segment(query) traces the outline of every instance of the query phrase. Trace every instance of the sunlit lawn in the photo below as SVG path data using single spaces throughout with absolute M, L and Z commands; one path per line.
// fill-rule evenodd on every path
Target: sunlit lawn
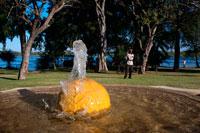
M 93 79 L 102 84 L 121 84 L 128 85 L 149 86 L 168 86 L 181 88 L 196 89 L 200 89 L 200 70 L 194 69 L 190 70 L 185 70 L 180 72 L 176 72 L 158 71 L 160 72 L 149 71 L 145 74 L 140 74 L 134 73 L 132 79 L 123 79 L 123 73 L 120 74 L 115 71 L 111 71 L 107 73 L 95 73 L 91 71 L 87 73 L 87 77 Z M 49 71 L 33 72 L 29 72 L 26 80 L 17 80 L 18 72 L 17 70 L 12 70 L 0 69 L 0 90 L 5 90 L 15 88 L 23 87 L 44 86 L 48 86 L 59 85 L 61 80 L 66 80 L 68 75 L 69 75 L 69 71 L 61 70 L 55 71 L 51 70 Z

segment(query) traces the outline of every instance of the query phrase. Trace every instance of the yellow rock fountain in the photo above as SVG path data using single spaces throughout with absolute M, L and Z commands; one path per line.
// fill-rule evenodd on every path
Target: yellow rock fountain
M 74 63 L 71 74 L 70 75 L 66 81 L 61 81 L 62 91 L 60 92 L 59 99 L 59 107 L 62 112 L 73 114 L 80 113 L 78 112 L 90 113 L 107 109 L 110 107 L 110 99 L 107 91 L 102 85 L 91 79 L 87 78 L 86 77 L 86 69 L 87 53 L 87 49 L 85 45 L 82 40 L 78 40 L 73 42 L 74 62 Z

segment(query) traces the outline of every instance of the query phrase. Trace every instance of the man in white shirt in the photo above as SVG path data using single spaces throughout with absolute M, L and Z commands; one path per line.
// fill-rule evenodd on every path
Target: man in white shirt
M 127 62 L 126 67 L 124 78 L 125 80 L 126 78 L 128 73 L 129 73 L 129 77 L 127 77 L 131 79 L 133 68 L 133 60 L 134 58 L 133 49 L 130 49 L 125 58 L 126 58 Z

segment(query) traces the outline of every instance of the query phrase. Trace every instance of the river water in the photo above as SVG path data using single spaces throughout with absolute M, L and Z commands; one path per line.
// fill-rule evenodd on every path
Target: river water
M 29 65 L 28 69 L 31 70 L 37 70 L 37 62 L 40 57 L 38 56 L 30 56 L 29 59 Z M 15 60 L 11 62 L 11 67 L 16 69 L 20 69 L 20 66 L 22 61 L 22 57 L 20 56 L 16 56 Z M 0 68 L 6 68 L 7 66 L 7 62 L 3 61 L 0 59 Z
M 183 60 L 186 59 L 186 67 L 190 67 L 195 68 L 197 67 L 194 58 L 189 57 L 187 58 L 183 58 L 181 57 L 179 61 L 180 62 L 179 65 L 181 67 L 183 67 Z M 37 62 L 39 58 L 40 60 L 40 57 L 38 56 L 30 56 L 29 61 L 30 61 L 29 64 L 29 70 L 37 70 Z M 170 67 L 172 68 L 174 64 L 174 58 L 172 57 L 170 57 L 168 58 L 160 64 L 160 66 L 165 67 Z M 19 69 L 20 67 L 20 63 L 21 65 L 22 58 L 21 56 L 17 56 L 14 61 L 11 62 L 11 67 L 16 68 L 14 69 Z M 0 68 L 6 68 L 7 66 L 7 62 L 3 61 L 0 58 Z M 65 57 L 65 60 L 69 60 L 73 58 L 71 57 Z M 109 62 L 113 61 L 111 57 L 108 57 Z M 58 64 L 62 65 L 61 64 L 61 59 L 59 59 Z M 94 60 L 96 60 L 97 56 L 94 56 Z M 199 61 L 200 63 L 200 58 L 198 59 Z
M 196 68 L 197 67 L 195 59 L 190 57 L 184 58 L 180 57 L 179 64 L 180 67 L 183 67 L 183 62 L 185 58 L 186 60 L 186 67 Z M 165 67 L 171 67 L 172 68 L 174 64 L 174 57 L 171 57 L 167 58 L 167 59 L 163 61 L 164 62 L 160 64 L 160 66 Z M 199 64 L 200 62 L 200 58 L 198 58 Z

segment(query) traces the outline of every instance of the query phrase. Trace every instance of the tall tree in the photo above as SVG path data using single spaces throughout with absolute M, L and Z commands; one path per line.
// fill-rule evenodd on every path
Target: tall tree
M 198 56 L 200 52 L 200 9 L 197 13 L 188 17 L 188 21 L 185 23 L 184 28 L 184 32 L 183 30 L 184 36 L 183 47 L 187 48 L 186 49 L 186 53 L 190 55 L 193 55 L 195 59 L 197 68 L 199 68 Z
M 142 56 L 141 71 L 143 73 L 145 73 L 145 71 L 149 55 L 150 51 L 154 44 L 154 39 L 156 35 L 157 31 L 159 25 L 164 23 L 166 21 L 168 10 L 168 5 L 167 5 L 165 0 L 157 0 L 149 1 L 137 0 L 133 0 L 131 4 L 133 17 L 134 28 L 135 32 L 134 34 L 135 40 L 135 45 L 137 45 L 138 44 L 142 52 Z
M 71 6 L 71 1 L 59 0 L 55 1 L 49 0 L 38 0 L 34 1 L 30 0 L 17 0 L 15 4 L 16 5 L 11 7 L 15 7 L 16 11 L 16 15 L 21 19 L 24 21 L 21 21 L 20 29 L 24 31 L 19 32 L 23 35 L 20 35 L 21 45 L 22 57 L 22 61 L 21 66 L 19 72 L 18 79 L 21 80 L 25 79 L 28 71 L 28 67 L 29 61 L 30 51 L 34 42 L 34 41 L 38 34 L 39 34 L 45 30 L 49 25 L 50 20 L 52 19 L 53 15 L 59 11 L 65 6 Z M 51 5 L 50 11 L 45 19 L 42 15 L 45 9 L 45 5 L 46 7 L 48 3 L 49 4 Z M 27 36 L 26 35 L 26 30 L 25 25 L 28 25 L 30 30 L 30 35 L 27 40 L 25 40 Z
M 98 38 L 98 34 L 95 34 L 99 32 L 97 17 L 95 10 L 95 2 L 93 1 L 81 0 L 72 7 L 64 7 L 61 11 L 54 15 L 54 17 L 50 24 L 51 26 L 42 33 L 44 33 L 43 37 L 44 41 L 42 44 L 44 44 L 44 53 L 45 57 L 53 58 L 55 59 L 60 56 L 64 55 L 66 48 L 68 48 L 72 47 L 72 44 L 74 40 L 78 39 L 82 39 L 86 45 L 88 49 L 88 54 L 89 56 L 93 55 L 98 54 L 99 48 L 97 47 L 98 43 L 97 44 Z M 36 45 L 34 46 L 38 46 L 40 45 Z
M 181 41 L 183 37 L 182 36 L 184 30 L 184 26 L 187 21 L 189 21 L 188 18 L 189 17 L 192 15 L 196 14 L 200 7 L 200 2 L 195 0 L 172 0 L 170 2 L 173 7 L 174 13 L 172 14 L 175 14 L 173 18 L 172 18 L 174 22 L 173 23 L 175 31 L 175 49 L 174 66 L 174 71 L 179 71 L 179 63 L 180 53 Z
M 169 55 L 168 56 L 168 51 L 170 47 L 170 44 L 169 44 L 171 33 L 166 31 L 163 31 L 156 35 L 154 40 L 154 44 L 150 53 L 148 61 L 148 64 L 152 66 L 152 68 L 153 68 L 157 69 L 155 68 L 160 65 Z M 166 29 L 163 27 L 167 27 L 164 25 L 159 28 Z M 162 29 L 158 29 L 159 31 Z
M 99 49 L 100 47 L 99 51 L 98 60 L 99 58 L 99 63 L 98 63 L 99 65 L 98 72 L 104 71 L 108 71 L 106 60 L 107 50 L 107 46 L 106 31 L 106 23 L 105 8 L 105 4 L 106 0 L 95 0 L 96 6 L 96 11 L 99 25 L 100 29 L 100 36 Z
M 0 18 L 0 43 L 4 44 L 3 45 L 3 49 L 1 50 L 5 52 L 6 50 L 6 39 L 8 38 L 12 40 L 13 38 L 13 34 L 11 34 L 12 30 L 13 23 L 10 21 L 8 21 L 7 16 L 7 11 L 4 9 L 9 7 L 9 5 L 7 5 L 6 1 L 0 1 L 0 13 L 1 11 Z

